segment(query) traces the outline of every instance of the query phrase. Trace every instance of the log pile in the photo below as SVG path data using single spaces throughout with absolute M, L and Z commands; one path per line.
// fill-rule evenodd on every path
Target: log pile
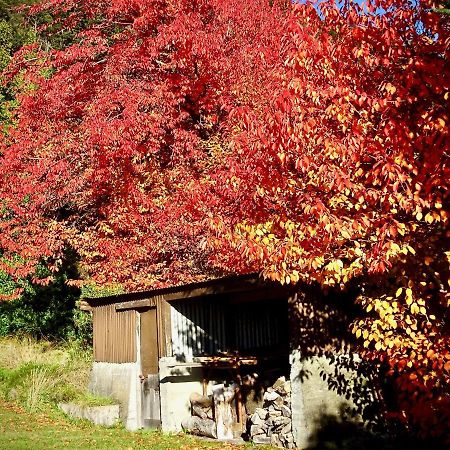
M 275 382 L 273 386 L 268 388 L 264 395 L 264 402 L 262 408 L 257 408 L 255 412 L 251 416 L 249 422 L 249 434 L 252 441 L 256 444 L 269 444 L 276 447 L 293 448 L 295 447 L 292 429 L 291 398 L 291 386 L 290 381 L 286 381 L 283 376 Z
M 191 409 L 191 416 L 182 422 L 182 427 L 184 431 L 197 435 L 217 438 L 217 430 L 213 412 L 213 399 L 209 397 L 201 395 L 197 393 L 192 393 L 190 397 Z
M 229 440 L 233 439 L 234 435 L 233 431 L 236 420 L 236 413 L 233 414 L 234 406 L 234 402 L 237 386 L 233 384 L 229 386 L 224 386 L 224 384 L 218 384 L 213 387 L 213 393 L 212 397 L 201 395 L 197 393 L 190 394 L 191 416 L 185 419 L 181 424 L 184 431 L 197 435 L 215 438 L 221 440 Z

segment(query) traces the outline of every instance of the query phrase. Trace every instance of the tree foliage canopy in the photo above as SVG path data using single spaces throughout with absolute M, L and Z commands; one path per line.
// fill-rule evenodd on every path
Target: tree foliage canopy
M 3 75 L 12 83 L 20 75 L 26 85 L 14 118 L 16 124 L 0 143 L 2 172 L 0 176 L 0 246 L 4 254 L 3 270 L 16 278 L 31 273 L 42 259 L 56 272 L 68 247 L 79 253 L 85 278 L 137 288 L 191 281 L 216 273 L 256 271 L 282 283 L 317 283 L 327 288 L 344 288 L 353 283 L 361 286 L 359 301 L 367 314 L 352 326 L 368 355 L 385 361 L 403 394 L 398 403 L 408 420 L 422 423 L 421 431 L 439 434 L 448 427 L 450 362 L 449 343 L 449 282 L 448 213 L 450 80 L 448 15 L 436 13 L 440 5 L 427 1 L 378 0 L 362 6 L 352 2 L 291 5 L 287 2 L 220 0 L 87 1 L 51 0 L 36 5 L 33 14 L 49 14 L 55 19 L 40 30 L 50 36 L 64 36 L 53 49 L 39 44 L 20 49 Z M 9 263 L 19 255 L 20 264 Z

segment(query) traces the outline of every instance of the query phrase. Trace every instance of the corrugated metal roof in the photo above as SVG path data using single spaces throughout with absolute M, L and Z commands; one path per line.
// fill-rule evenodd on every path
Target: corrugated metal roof
M 274 283 L 262 280 L 257 274 L 252 274 L 248 275 L 243 275 L 224 277 L 206 281 L 145 291 L 139 291 L 102 297 L 90 298 L 86 297 L 82 300 L 91 306 L 131 301 L 142 299 L 149 299 L 154 297 L 161 296 L 170 301 L 207 295 L 215 295 L 230 292 L 236 292 L 254 289 L 260 287 L 273 285 Z

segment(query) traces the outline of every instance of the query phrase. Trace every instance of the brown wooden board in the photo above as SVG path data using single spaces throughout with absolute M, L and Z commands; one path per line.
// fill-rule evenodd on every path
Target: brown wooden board
M 146 376 L 150 374 L 158 374 L 159 349 L 158 344 L 158 333 L 157 310 L 156 308 L 152 308 L 140 313 L 140 347 L 141 365 L 142 375 Z
M 159 429 L 161 425 L 160 400 L 159 377 L 156 373 L 155 375 L 149 375 L 141 381 L 141 395 L 142 415 L 143 427 L 147 429 Z
M 158 332 L 158 347 L 159 357 L 170 356 L 172 355 L 172 347 L 171 324 L 171 315 L 170 306 L 168 302 L 164 300 L 162 296 L 159 296 L 157 302 L 157 310 Z
M 116 311 L 134 309 L 144 308 L 151 307 L 156 307 L 157 303 L 157 300 L 153 298 L 149 298 L 151 299 L 144 299 L 128 301 L 120 302 L 115 304 L 115 307 Z
M 204 296 L 238 292 L 253 291 L 256 287 L 271 286 L 275 284 L 260 279 L 256 274 L 248 275 L 232 276 L 184 285 L 138 292 L 132 292 L 109 296 L 94 298 L 86 297 L 82 300 L 86 302 L 91 306 L 98 306 L 112 303 L 116 304 L 139 300 L 145 300 L 159 297 L 163 298 L 167 301 L 171 301 L 180 299 L 200 297 Z

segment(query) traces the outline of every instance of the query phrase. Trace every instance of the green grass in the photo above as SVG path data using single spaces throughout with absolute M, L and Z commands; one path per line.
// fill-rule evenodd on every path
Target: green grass
M 13 400 L 30 411 L 48 410 L 50 408 L 55 408 L 58 402 L 74 402 L 88 406 L 95 406 L 113 403 L 113 400 L 93 396 L 87 392 L 87 388 L 92 362 L 90 350 L 84 350 L 70 343 L 56 345 L 46 341 L 37 341 L 26 338 L 0 338 L 0 399 L 7 400 Z
M 0 450 L 28 450 L 71 449 L 77 450 L 90 449 L 106 449 L 111 450 L 122 449 L 126 450 L 145 449 L 179 449 L 188 450 L 213 448 L 218 449 L 244 449 L 244 447 L 216 442 L 206 442 L 184 434 L 165 434 L 158 432 L 129 432 L 121 427 L 106 428 L 92 425 L 83 421 L 73 421 L 56 412 L 45 413 L 41 412 L 29 412 L 13 403 L 0 400 Z

